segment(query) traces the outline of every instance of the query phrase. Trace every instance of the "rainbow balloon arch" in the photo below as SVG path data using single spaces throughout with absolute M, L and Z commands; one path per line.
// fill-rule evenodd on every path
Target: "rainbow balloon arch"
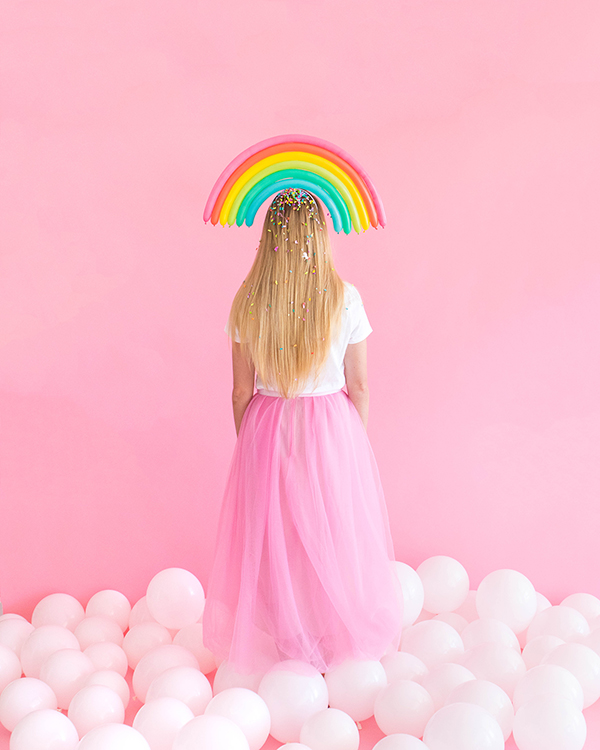
M 347 235 L 353 229 L 358 233 L 372 227 L 385 226 L 386 220 L 384 208 L 373 183 L 365 171 L 352 156 L 334 144 L 315 137 L 295 134 L 277 136 L 259 142 L 239 154 L 223 171 L 211 190 L 203 215 L 204 221 L 223 225 L 252 226 L 257 212 L 263 203 L 274 194 L 291 187 L 305 189 L 323 202 L 331 217 L 334 230 L 338 233 L 343 230 Z

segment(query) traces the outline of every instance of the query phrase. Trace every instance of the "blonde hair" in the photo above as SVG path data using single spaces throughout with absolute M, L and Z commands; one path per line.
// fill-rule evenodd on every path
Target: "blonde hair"
M 343 282 L 333 267 L 330 243 L 321 205 L 313 196 L 305 193 L 309 200 L 285 202 L 276 197 L 267 212 L 256 256 L 250 272 L 234 298 L 229 318 L 229 331 L 238 335 L 244 355 L 254 366 L 266 388 L 278 391 L 286 398 L 292 398 L 302 391 L 312 376 L 317 380 L 327 358 L 331 343 L 340 323 L 344 292 Z

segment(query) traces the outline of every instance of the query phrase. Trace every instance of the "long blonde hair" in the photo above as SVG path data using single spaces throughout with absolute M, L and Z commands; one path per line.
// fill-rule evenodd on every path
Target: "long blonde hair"
M 287 398 L 292 398 L 302 391 L 312 376 L 317 380 L 327 358 L 331 343 L 340 323 L 344 292 L 343 282 L 333 267 L 331 248 L 322 208 L 317 199 L 304 191 L 293 189 L 279 194 L 268 209 L 255 259 L 248 275 L 234 298 L 229 318 L 229 331 L 238 334 L 244 354 L 253 365 L 266 387 L 277 391 Z

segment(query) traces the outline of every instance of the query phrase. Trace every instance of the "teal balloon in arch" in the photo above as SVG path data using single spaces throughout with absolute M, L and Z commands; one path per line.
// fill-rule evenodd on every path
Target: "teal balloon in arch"
M 284 170 L 269 176 L 262 180 L 249 191 L 240 205 L 235 222 L 239 227 L 245 222 L 248 227 L 253 224 L 256 213 L 265 200 L 275 193 L 279 192 L 289 187 L 298 187 L 306 190 L 322 200 L 330 213 L 335 231 L 340 232 L 342 228 L 347 235 L 351 230 L 351 218 L 346 204 L 338 190 L 326 180 L 318 175 L 302 170 Z

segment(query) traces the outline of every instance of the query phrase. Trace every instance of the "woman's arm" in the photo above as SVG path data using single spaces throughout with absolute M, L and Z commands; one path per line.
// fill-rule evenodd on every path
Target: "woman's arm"
M 348 344 L 344 359 L 346 383 L 349 396 L 360 416 L 366 431 L 367 427 L 369 404 L 369 392 L 367 380 L 367 338 L 355 344 Z
M 249 364 L 247 360 L 242 353 L 240 343 L 233 341 L 232 346 L 233 388 L 232 395 L 232 402 L 236 432 L 236 436 L 239 432 L 243 416 L 248 405 L 254 394 L 254 385 L 255 371 L 253 365 Z

